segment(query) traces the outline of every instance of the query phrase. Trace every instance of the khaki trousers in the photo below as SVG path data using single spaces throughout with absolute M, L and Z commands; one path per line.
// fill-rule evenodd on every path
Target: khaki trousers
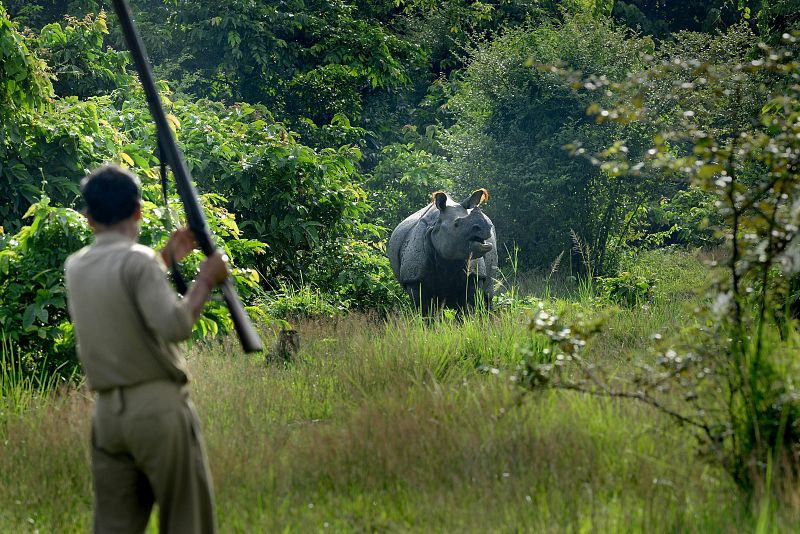
M 197 533 L 212 533 L 215 529 L 212 488 L 207 459 L 197 417 L 186 387 L 169 381 L 154 381 L 139 385 L 115 389 L 98 394 L 92 426 L 92 466 L 95 494 L 94 517 L 94 533 L 142 533 L 147 526 L 154 502 L 159 505 L 159 530 L 162 534 Z

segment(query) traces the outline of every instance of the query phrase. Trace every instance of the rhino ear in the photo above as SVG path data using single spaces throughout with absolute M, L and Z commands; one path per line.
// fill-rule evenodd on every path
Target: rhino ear
M 489 198 L 489 193 L 485 188 L 481 188 L 474 191 L 469 197 L 462 201 L 461 205 L 466 209 L 472 209 L 478 206 Z
M 440 211 L 444 211 L 446 207 L 447 201 L 447 194 L 441 191 L 438 191 L 432 194 L 433 201 L 436 206 Z

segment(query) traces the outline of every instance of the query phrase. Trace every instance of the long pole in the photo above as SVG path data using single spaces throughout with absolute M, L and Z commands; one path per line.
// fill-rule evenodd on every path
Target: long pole
M 189 228 L 192 230 L 203 253 L 208 256 L 214 253 L 216 248 L 204 214 L 201 208 L 193 181 L 165 115 L 143 44 L 132 17 L 126 0 L 113 0 L 113 7 L 120 21 L 127 45 L 131 52 L 153 118 L 156 124 L 157 134 L 163 148 L 163 155 L 172 169 L 175 178 L 177 190 L 183 204 Z M 245 352 L 250 353 L 263 351 L 263 345 L 244 308 L 229 277 L 220 285 L 236 331 Z

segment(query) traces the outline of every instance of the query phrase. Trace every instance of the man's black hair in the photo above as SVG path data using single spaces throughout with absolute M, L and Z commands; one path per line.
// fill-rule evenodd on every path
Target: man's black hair
M 107 165 L 97 169 L 83 179 L 80 185 L 80 190 L 87 207 L 88 214 L 97 222 L 106 225 L 112 225 L 124 220 L 131 216 L 139 205 L 141 200 L 141 189 L 139 179 L 132 173 L 116 165 Z

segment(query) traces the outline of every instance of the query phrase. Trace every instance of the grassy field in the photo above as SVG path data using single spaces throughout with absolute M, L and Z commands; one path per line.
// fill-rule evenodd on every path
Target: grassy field
M 234 340 L 193 347 L 189 352 L 194 398 L 203 423 L 217 495 L 217 509 L 222 532 L 747 532 L 798 531 L 800 519 L 795 509 L 764 512 L 744 498 L 724 473 L 697 458 L 691 436 L 648 408 L 635 404 L 554 391 L 526 394 L 510 381 L 520 346 L 529 342 L 525 309 L 515 308 L 467 322 L 444 321 L 426 327 L 418 318 L 402 316 L 385 321 L 362 316 L 298 323 L 303 349 L 292 365 L 265 364 L 263 356 L 241 356 Z M 88 467 L 88 424 L 92 406 L 91 395 L 79 390 L 53 390 L 41 396 L 20 386 L 0 404 L 0 532 L 87 532 L 91 525 L 91 482 Z M 657 295 L 650 305 L 633 310 L 607 306 L 607 329 L 588 346 L 588 357 L 614 364 L 621 374 L 647 355 L 652 334 L 669 331 L 693 320 L 694 290 L 702 285 L 707 272 L 695 256 L 679 253 L 654 253 L 633 268 L 660 274 Z M 594 308 L 575 288 L 562 284 L 547 289 L 554 296 L 548 305 L 570 312 Z

